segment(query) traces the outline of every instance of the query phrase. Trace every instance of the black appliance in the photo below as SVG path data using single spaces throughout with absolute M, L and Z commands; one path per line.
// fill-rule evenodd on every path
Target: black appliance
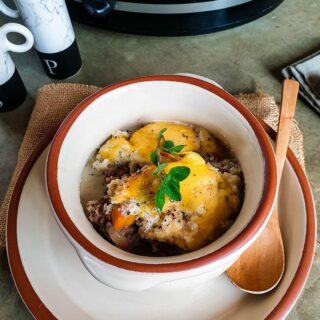
M 234 27 L 249 22 L 266 14 L 278 6 L 284 0 L 171 0 L 127 0 L 123 1 L 107 0 L 66 0 L 69 11 L 72 18 L 77 21 L 99 27 L 115 31 L 129 33 L 149 35 L 168 36 L 176 36 L 202 34 L 218 31 Z

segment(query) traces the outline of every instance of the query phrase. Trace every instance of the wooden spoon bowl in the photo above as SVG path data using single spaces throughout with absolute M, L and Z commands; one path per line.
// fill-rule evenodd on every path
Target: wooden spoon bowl
M 245 291 L 256 294 L 260 294 L 265 293 L 273 289 L 280 281 L 284 272 L 285 266 L 285 255 L 281 233 L 278 218 L 278 207 L 276 202 L 271 217 L 265 228 L 255 241 L 226 272 L 233 284 Z M 283 86 L 282 97 L 275 151 L 277 164 L 278 184 L 279 184 L 282 174 L 289 142 L 290 133 L 299 90 L 299 85 L 297 81 L 291 80 L 285 80 Z

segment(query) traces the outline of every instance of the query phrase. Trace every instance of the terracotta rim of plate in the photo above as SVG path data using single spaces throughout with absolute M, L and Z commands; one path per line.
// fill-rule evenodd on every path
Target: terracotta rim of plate
M 17 224 L 18 210 L 21 194 L 26 180 L 34 164 L 49 142 L 48 141 L 37 148 L 28 159 L 21 172 L 14 188 L 8 211 L 7 230 L 7 250 L 9 263 L 14 281 L 20 295 L 31 314 L 37 319 L 56 319 L 39 297 L 33 288 L 31 283 L 28 278 L 21 259 L 18 245 Z M 312 192 L 305 174 L 300 164 L 290 149 L 287 157 L 297 177 L 302 190 L 306 208 L 306 233 L 304 246 L 302 256 L 296 272 L 293 279 L 286 292 L 278 304 L 268 315 L 265 319 L 272 320 L 276 320 L 284 318 L 292 308 L 302 290 L 310 270 L 313 258 L 315 248 L 316 230 L 315 210 Z M 263 124 L 265 129 L 273 139 L 276 133 L 267 125 Z
M 247 108 L 231 95 L 222 89 L 208 82 L 190 77 L 169 75 L 167 76 L 152 76 L 134 79 L 122 82 L 103 88 L 79 104 L 67 117 L 58 130 L 53 140 L 48 156 L 46 173 L 48 194 L 53 208 L 60 222 L 66 231 L 73 239 L 78 244 L 91 255 L 104 262 L 119 268 L 128 270 L 148 273 L 157 272 L 172 272 L 188 270 L 202 266 L 217 261 L 234 252 L 240 248 L 250 240 L 260 229 L 267 219 L 273 204 L 276 195 L 277 181 L 276 164 L 272 147 L 267 135 L 257 119 Z M 154 264 L 127 261 L 113 256 L 102 250 L 96 246 L 84 236 L 70 218 L 63 204 L 59 191 L 57 176 L 58 168 L 58 161 L 60 150 L 65 138 L 73 124 L 84 110 L 95 100 L 99 97 L 116 89 L 132 84 L 153 81 L 169 81 L 190 84 L 204 89 L 218 96 L 227 102 L 240 113 L 249 124 L 259 142 L 265 162 L 264 177 L 265 175 L 264 188 L 263 193 L 258 207 L 253 217 L 247 226 L 231 241 L 219 249 L 201 257 L 181 262 Z

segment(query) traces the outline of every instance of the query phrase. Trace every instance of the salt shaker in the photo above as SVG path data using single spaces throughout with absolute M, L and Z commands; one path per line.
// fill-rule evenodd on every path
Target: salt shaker
M 65 79 L 77 73 L 80 69 L 82 63 L 74 32 L 65 2 L 64 0 L 14 0 L 18 10 L 16 12 L 6 6 L 3 0 L 0 0 L 0 9 L 3 13 L 12 17 L 20 15 L 24 23 L 32 33 L 34 37 L 34 46 L 41 60 L 43 66 L 48 76 L 55 79 Z
M 34 43 L 33 37 L 30 31 L 22 25 L 14 23 L 8 23 L 0 28 L 0 112 L 10 111 L 20 106 L 24 101 L 27 95 L 27 92 L 20 76 L 8 52 L 10 51 L 15 52 L 24 52 L 30 49 Z M 11 42 L 7 39 L 7 34 L 12 32 L 18 33 L 25 37 L 25 43 L 17 45 Z

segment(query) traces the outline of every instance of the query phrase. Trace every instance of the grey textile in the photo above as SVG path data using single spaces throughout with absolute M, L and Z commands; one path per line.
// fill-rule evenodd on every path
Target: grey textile
M 287 67 L 282 70 L 282 74 L 285 78 L 289 79 L 293 79 L 297 80 L 300 84 L 300 94 L 309 104 L 312 108 L 320 114 L 320 51 L 319 51 Z

